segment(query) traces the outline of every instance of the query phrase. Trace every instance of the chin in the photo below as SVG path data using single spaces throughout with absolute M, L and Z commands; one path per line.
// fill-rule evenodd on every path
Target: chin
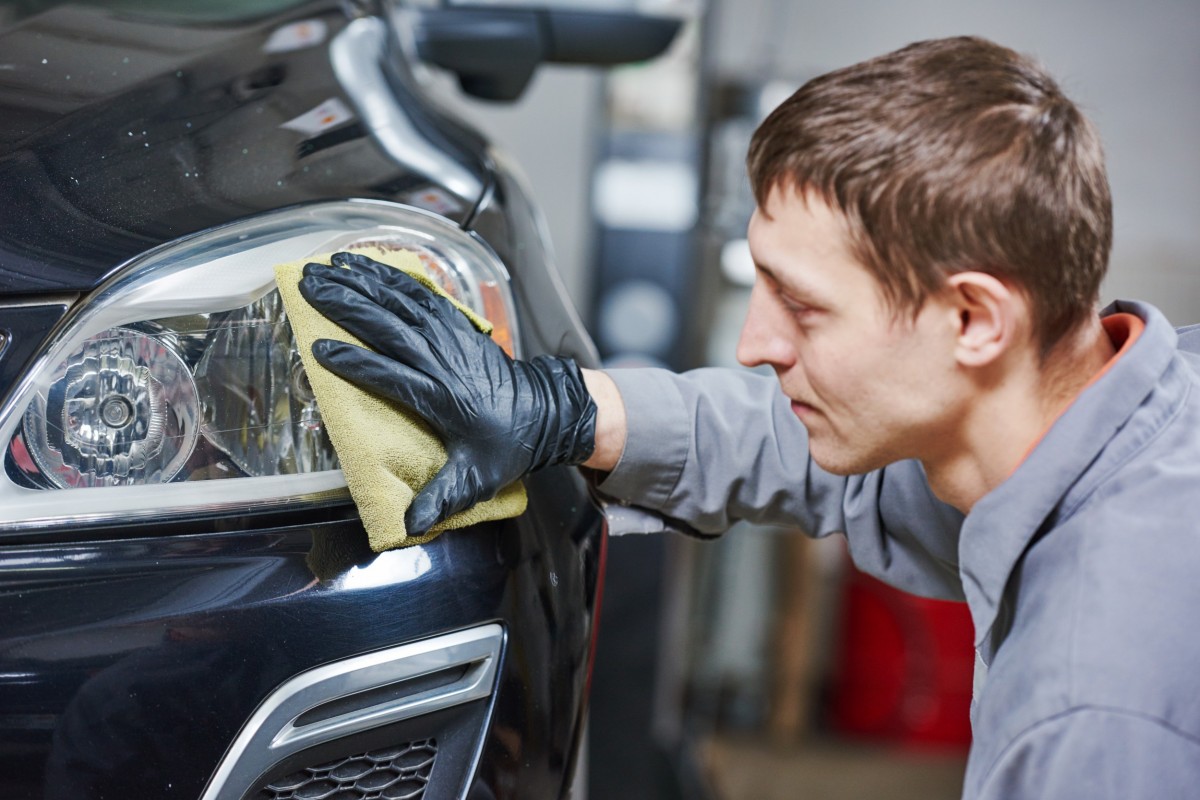
M 814 452 L 810 454 L 815 464 L 825 471 L 835 475 L 844 476 L 848 476 L 861 473 L 866 471 L 857 468 L 857 461 L 845 458 L 844 454 L 840 457 L 821 456 Z
M 821 469 L 832 474 L 840 476 L 847 476 L 863 474 L 886 466 L 891 461 L 870 453 L 856 453 L 847 448 L 837 448 L 813 447 L 810 443 L 810 455 L 812 459 Z

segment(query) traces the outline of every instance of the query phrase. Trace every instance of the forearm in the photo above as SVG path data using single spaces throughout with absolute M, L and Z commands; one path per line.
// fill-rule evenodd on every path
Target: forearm
M 820 496 L 815 503 L 805 496 L 808 468 L 806 432 L 787 404 L 774 379 L 741 371 L 710 369 L 678 374 L 659 369 L 616 369 L 603 374 L 619 397 L 624 420 L 606 422 L 610 435 L 615 427 L 625 442 L 616 460 L 597 458 L 609 473 L 596 486 L 603 495 L 679 520 L 701 533 L 719 533 L 740 519 L 775 523 L 827 517 L 826 524 L 807 526 L 813 534 L 842 529 L 841 499 L 846 480 L 824 475 L 812 482 Z
M 582 372 L 585 384 L 597 407 L 595 446 L 593 453 L 582 466 L 599 471 L 608 472 L 614 468 L 619 460 L 624 449 L 627 430 L 624 404 L 617 386 L 606 373 L 585 368 Z

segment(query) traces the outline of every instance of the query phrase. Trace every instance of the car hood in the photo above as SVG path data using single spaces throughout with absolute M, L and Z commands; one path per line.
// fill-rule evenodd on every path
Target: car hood
M 398 39 L 382 19 L 348 20 L 340 3 L 295 4 L 252 19 L 167 19 L 150 7 L 124 11 L 59 4 L 0 28 L 0 184 L 5 210 L 0 216 L 0 296 L 89 291 L 127 260 L 177 238 L 268 210 L 312 201 L 356 197 L 387 199 L 427 208 L 463 224 L 469 219 L 492 181 L 483 141 L 425 105 L 399 52 Z

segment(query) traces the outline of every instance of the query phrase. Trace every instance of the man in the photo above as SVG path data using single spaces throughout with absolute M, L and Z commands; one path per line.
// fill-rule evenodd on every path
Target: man
M 351 270 L 311 267 L 301 288 L 316 306 L 381 352 L 319 341 L 313 351 L 327 368 L 410 406 L 430 420 L 448 444 L 449 465 L 415 500 L 406 520 L 417 530 L 546 464 L 579 463 L 598 471 L 598 490 L 622 502 L 611 514 L 615 532 L 676 529 L 714 535 L 740 519 L 797 524 L 815 536 L 844 531 L 858 567 L 915 593 L 968 601 L 975 625 L 978 653 L 971 753 L 963 795 L 969 798 L 1194 796 L 1200 786 L 1200 578 L 1200 331 L 1177 332 L 1149 305 L 1120 302 L 1098 316 L 1096 304 L 1111 245 L 1111 207 L 1099 139 L 1088 121 L 1036 64 L 980 38 L 926 41 L 810 81 L 761 124 L 747 161 L 758 204 L 748 234 L 758 273 L 737 355 L 747 365 L 769 365 L 778 379 L 711 369 L 680 375 L 656 370 L 585 372 L 562 358 L 511 362 L 449 307 L 388 270 L 351 258 Z

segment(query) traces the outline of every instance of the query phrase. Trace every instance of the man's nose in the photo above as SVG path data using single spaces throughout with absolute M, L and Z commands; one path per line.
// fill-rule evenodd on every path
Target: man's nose
M 787 360 L 786 345 L 778 325 L 775 321 L 776 315 L 766 294 L 761 281 L 756 281 L 751 294 L 736 350 L 738 362 L 748 367 L 763 365 L 780 366 Z

